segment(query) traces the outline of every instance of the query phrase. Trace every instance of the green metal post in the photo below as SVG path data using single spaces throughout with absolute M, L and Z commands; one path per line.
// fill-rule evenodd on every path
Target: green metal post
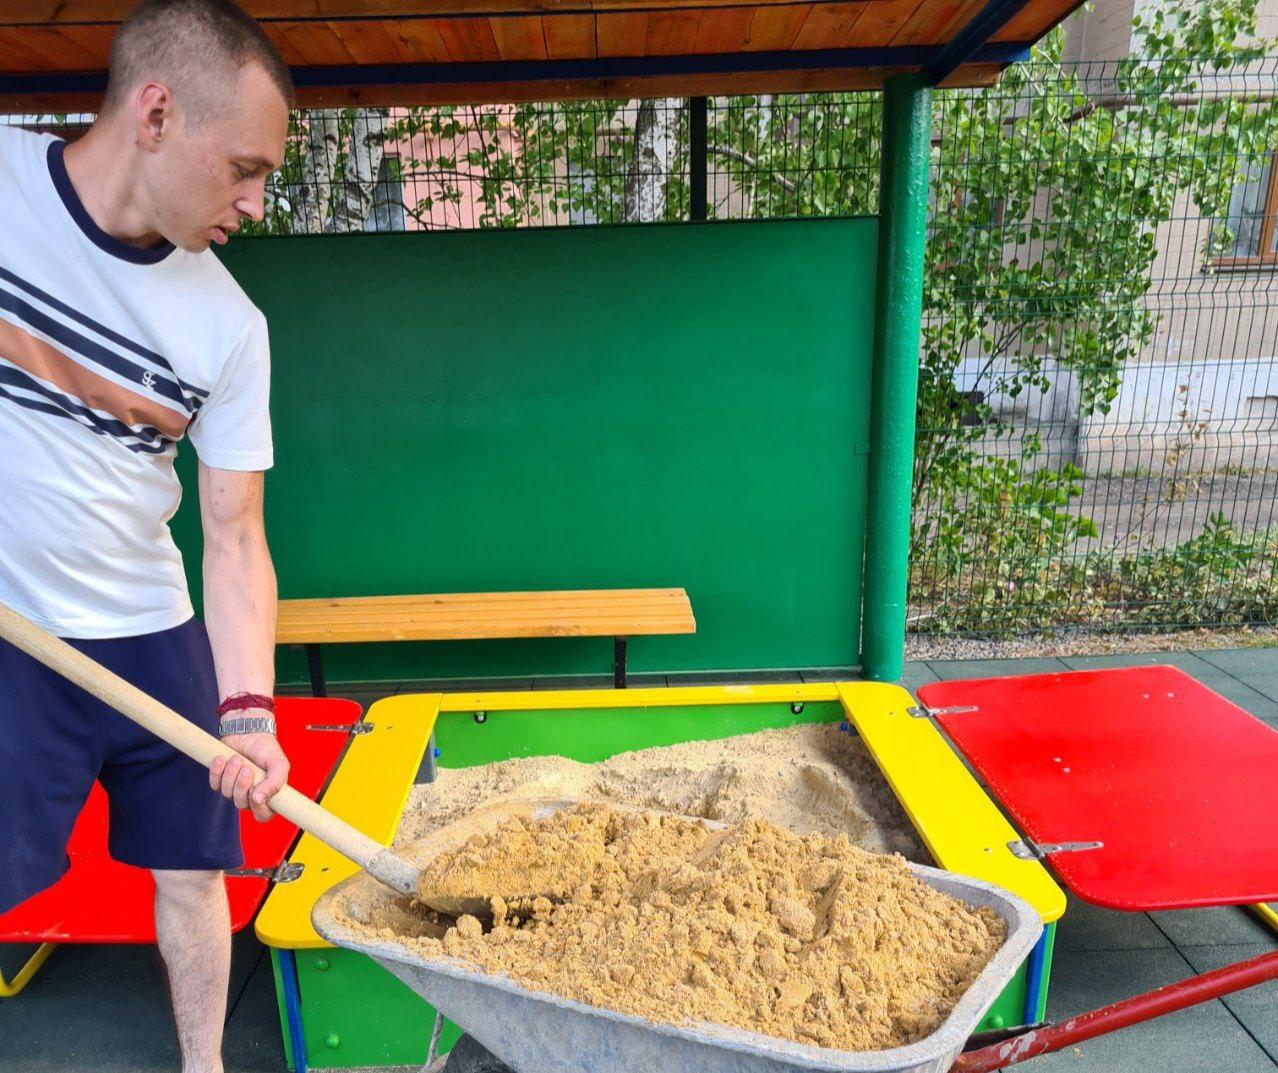
M 917 74 L 890 77 L 884 89 L 877 278 L 877 303 L 873 357 L 864 595 L 861 638 L 861 673 L 870 680 L 897 681 L 902 674 L 911 525 L 911 503 L 922 303 L 931 120 L 931 90 Z

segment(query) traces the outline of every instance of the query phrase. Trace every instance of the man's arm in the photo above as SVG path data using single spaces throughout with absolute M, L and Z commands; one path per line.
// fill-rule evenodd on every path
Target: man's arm
M 264 476 L 259 472 L 236 472 L 199 465 L 199 490 L 204 539 L 204 613 L 213 654 L 220 698 L 243 692 L 271 696 L 274 688 L 274 657 L 277 604 L 276 579 L 265 536 L 263 512 Z M 287 780 L 289 764 L 273 734 L 230 735 L 223 741 L 265 770 L 268 777 L 250 792 L 253 774 L 238 758 L 227 761 L 216 760 L 210 770 L 210 785 L 265 822 L 272 814 L 266 802 Z

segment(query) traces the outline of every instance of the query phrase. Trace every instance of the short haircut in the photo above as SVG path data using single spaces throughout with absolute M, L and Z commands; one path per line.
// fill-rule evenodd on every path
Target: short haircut
M 102 110 L 106 114 L 125 104 L 131 91 L 146 81 L 157 81 L 169 86 L 184 111 L 196 124 L 226 109 L 231 103 L 230 92 L 240 69 L 252 62 L 264 69 L 291 109 L 295 100 L 291 75 L 279 52 L 257 23 L 232 0 L 142 0 L 119 26 L 111 47 L 108 83 Z

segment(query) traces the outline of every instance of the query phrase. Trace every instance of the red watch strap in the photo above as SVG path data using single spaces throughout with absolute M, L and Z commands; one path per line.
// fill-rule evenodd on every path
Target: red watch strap
M 241 692 L 229 696 L 221 701 L 215 713 L 220 717 L 232 712 L 254 709 L 266 710 L 274 714 L 275 708 L 274 698 L 265 695 Z

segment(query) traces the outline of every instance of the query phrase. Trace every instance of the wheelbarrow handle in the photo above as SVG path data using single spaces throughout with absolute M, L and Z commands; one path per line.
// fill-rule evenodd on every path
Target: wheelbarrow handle
M 56 637 L 0 603 L 0 637 L 207 768 L 218 758 L 243 758 L 241 754 L 64 641 Z M 268 800 L 272 810 L 328 845 L 400 893 L 415 895 L 417 870 L 387 848 L 286 784 Z M 254 786 L 265 777 L 265 772 L 250 762 Z
M 1032 1030 L 1007 1040 L 961 1055 L 951 1068 L 950 1073 L 986 1073 L 1102 1035 L 1271 980 L 1278 978 L 1278 950 L 1275 950 L 1076 1016 L 1044 1028 Z

